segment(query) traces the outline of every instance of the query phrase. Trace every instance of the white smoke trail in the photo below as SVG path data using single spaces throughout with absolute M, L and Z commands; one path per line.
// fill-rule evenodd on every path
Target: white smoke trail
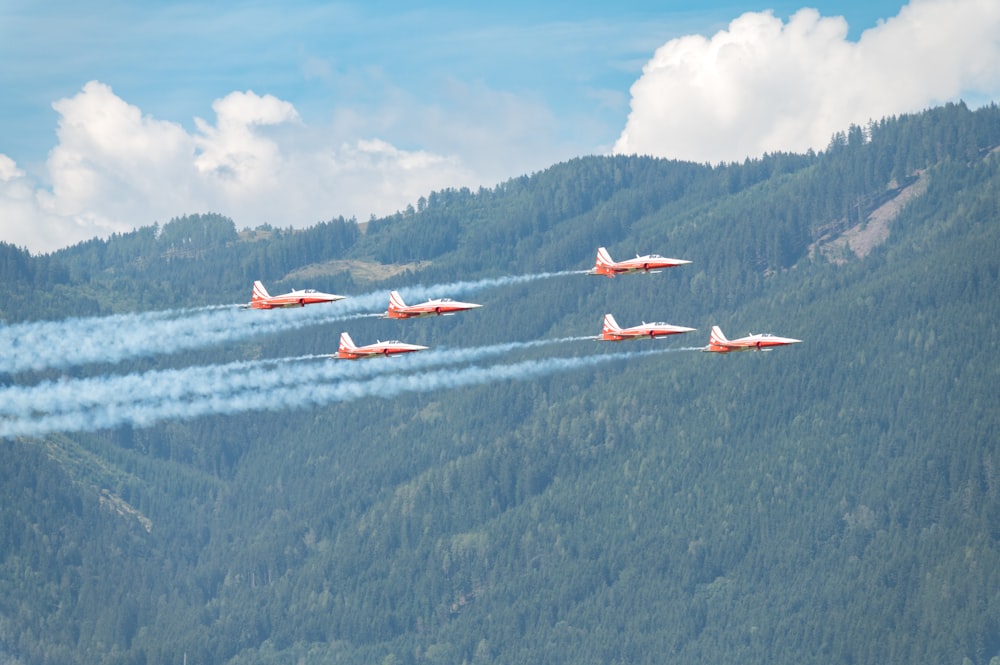
M 21 324 L 0 328 L 0 372 L 16 372 L 105 362 L 109 363 L 156 354 L 169 353 L 229 342 L 311 324 L 317 317 L 308 309 L 261 313 L 229 308 L 217 310 L 158 312 Z
M 445 284 L 428 286 L 418 285 L 398 289 L 405 300 L 411 298 L 436 298 L 454 296 L 459 296 L 491 288 L 527 283 L 533 281 L 571 275 L 585 274 L 589 271 L 572 270 L 568 271 L 550 272 L 467 281 L 461 281 Z
M 37 436 L 59 431 L 90 431 L 130 424 L 141 427 L 168 419 L 184 420 L 209 415 L 222 415 L 254 410 L 284 410 L 371 397 L 389 398 L 404 392 L 424 392 L 512 379 L 526 380 L 557 371 L 565 371 L 619 359 L 671 350 L 652 351 L 552 358 L 456 369 L 421 371 L 428 366 L 465 363 L 510 352 L 515 349 L 578 339 L 571 338 L 418 354 L 391 360 L 321 362 L 313 364 L 263 361 L 181 369 L 120 376 L 48 382 L 29 387 L 10 387 L 0 391 L 0 437 Z
M 29 417 L 33 414 L 52 414 L 70 412 L 99 405 L 128 404 L 169 399 L 195 399 L 212 396 L 226 391 L 269 390 L 289 381 L 295 383 L 367 378 L 393 372 L 410 372 L 432 367 L 468 363 L 531 348 L 582 340 L 573 337 L 525 342 L 514 342 L 479 347 L 451 349 L 443 348 L 387 359 L 374 357 L 370 362 L 342 360 L 298 365 L 288 372 L 274 372 L 275 365 L 312 360 L 329 360 L 331 355 L 311 355 L 162 370 L 153 370 L 142 373 L 49 381 L 30 386 L 11 386 L 0 389 L 0 416 Z
M 244 310 L 236 306 L 221 306 L 26 323 L 0 327 L 0 373 L 56 369 L 95 363 L 110 363 L 157 354 L 165 354 L 248 339 L 309 326 L 376 315 L 386 309 L 389 292 L 364 294 L 333 303 L 272 311 Z M 575 273 L 567 271 L 495 278 L 424 287 L 415 287 L 412 291 L 455 295 Z

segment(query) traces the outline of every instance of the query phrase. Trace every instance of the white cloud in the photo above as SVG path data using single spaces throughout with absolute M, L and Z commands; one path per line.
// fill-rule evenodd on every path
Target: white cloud
M 0 154 L 0 239 L 39 252 L 51 251 L 92 237 L 127 231 L 191 212 L 218 212 L 232 217 L 238 226 L 274 225 L 304 227 L 342 214 L 365 220 L 371 214 L 391 214 L 437 188 L 479 184 L 457 157 L 418 150 L 404 150 L 377 139 L 337 139 L 332 130 L 305 126 L 292 104 L 269 95 L 236 91 L 214 102 L 215 124 L 195 118 L 195 131 L 189 132 L 178 124 L 155 119 L 116 96 L 110 87 L 94 80 L 75 95 L 52 104 L 59 115 L 56 147 L 50 151 L 43 178 L 34 178 L 5 155 Z M 52 183 L 48 188 L 38 184 L 39 179 Z
M 284 160 L 281 147 L 273 140 L 259 135 L 256 128 L 297 122 L 299 117 L 293 106 L 270 95 L 261 97 L 251 92 L 234 92 L 213 103 L 212 107 L 216 114 L 217 123 L 214 127 L 201 119 L 195 119 L 199 134 L 195 138 L 199 153 L 194 162 L 195 168 L 211 188 L 229 198 L 243 196 L 249 191 L 267 190 L 278 196 L 281 184 L 280 179 Z
M 658 49 L 631 90 L 631 114 L 613 150 L 617 153 L 639 153 L 704 162 L 737 161 L 767 152 L 824 149 L 833 134 L 850 126 L 959 99 L 996 99 L 1000 94 L 1000 4 L 993 0 L 913 0 L 895 16 L 864 32 L 856 43 L 847 41 L 847 23 L 840 17 L 821 17 L 815 9 L 801 9 L 785 23 L 768 12 L 744 14 L 710 38 L 689 36 L 671 40 Z
M 16 166 L 16 163 L 11 159 L 5 155 L 0 154 L 0 182 L 7 182 L 23 176 L 24 172 Z
M 85 225 L 87 218 L 99 224 L 94 234 L 105 234 L 110 231 L 125 230 L 153 222 L 148 216 L 130 217 L 145 207 L 155 210 L 167 191 L 179 186 L 188 188 L 191 161 L 195 153 L 195 142 L 179 125 L 150 118 L 116 96 L 109 87 L 97 82 L 90 82 L 74 97 L 57 101 L 52 105 L 60 116 L 57 131 L 59 143 L 49 154 L 46 167 L 53 189 L 38 192 L 40 207 L 49 214 L 74 220 Z
M 29 247 L 35 242 L 50 245 L 57 243 L 62 230 L 57 220 L 41 212 L 35 199 L 35 190 L 23 170 L 17 167 L 14 161 L 5 155 L 0 154 L 0 225 L 3 240 L 19 246 Z

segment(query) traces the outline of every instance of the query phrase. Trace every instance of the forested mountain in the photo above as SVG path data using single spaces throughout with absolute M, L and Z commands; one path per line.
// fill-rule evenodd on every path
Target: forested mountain
M 436 191 L 396 215 L 363 223 L 337 218 L 305 230 L 249 228 L 215 213 L 192 215 L 39 257 L 0 243 L 0 334 L 32 329 L 31 321 L 118 321 L 159 352 L 136 352 L 116 360 L 19 367 L 9 357 L 33 349 L 29 335 L 1 351 L 0 396 L 39 386 L 99 386 L 103 379 L 164 376 L 184 370 L 331 353 L 342 329 L 359 341 L 393 338 L 457 351 L 510 343 L 510 351 L 485 361 L 426 368 L 381 358 L 349 366 L 395 369 L 357 385 L 358 398 L 318 383 L 291 400 L 269 383 L 246 389 L 247 407 L 227 406 L 209 391 L 150 421 L 116 411 L 108 427 L 69 426 L 0 440 L 0 662 L 17 663 L 971 663 L 1000 661 L 1000 110 L 957 104 L 849 128 L 818 154 L 781 154 L 715 167 L 635 156 L 583 157 L 485 189 Z M 277 293 L 304 286 L 349 296 L 321 318 L 265 328 L 313 310 L 237 311 L 230 315 L 236 341 L 156 347 L 156 316 L 186 321 L 248 300 L 255 278 Z M 455 316 L 401 322 L 336 315 L 337 308 L 377 299 L 383 311 L 390 289 L 473 284 L 481 309 Z M 805 343 L 769 352 L 720 355 L 698 352 L 716 323 L 734 337 L 750 330 L 797 337 Z M 660 274 L 586 277 L 599 245 L 618 258 L 652 252 L 693 261 Z M 656 320 L 699 329 L 661 341 L 592 342 L 607 311 L 625 326 Z M 413 381 L 382 397 L 379 387 L 405 372 Z M 4 406 L 0 426 L 29 416 Z M 303 369 L 333 360 L 296 360 Z

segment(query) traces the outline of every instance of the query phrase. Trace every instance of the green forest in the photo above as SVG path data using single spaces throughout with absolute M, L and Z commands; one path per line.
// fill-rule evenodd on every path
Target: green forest
M 214 211 L 205 211 L 39 256 L 0 242 L 0 338 L 15 340 L 0 352 L 0 433 L 26 422 L 27 431 L 0 436 L 0 662 L 13 664 L 385 664 L 935 663 L 1000 664 L 1000 107 L 959 103 L 845 128 L 822 150 L 713 165 L 625 155 L 581 157 L 486 188 L 432 191 L 402 212 L 361 222 L 337 216 L 306 229 L 245 226 Z M 132 378 L 182 376 L 226 365 L 225 382 L 247 381 L 245 405 L 233 406 L 208 391 L 148 420 L 123 410 L 102 412 L 104 420 L 32 430 L 62 404 L 17 408 L 14 398 L 46 385 L 63 400 L 59 387 L 123 385 Z M 346 385 L 318 382 L 294 397 L 273 384 L 268 363 L 321 372 L 344 329 L 359 343 L 392 338 L 445 350 L 508 349 L 487 359 L 420 368 L 406 359 L 339 361 L 375 374 L 348 396 Z M 484 307 L 455 316 L 402 321 L 336 313 L 369 301 L 384 312 L 390 289 L 419 291 L 448 284 Z M 241 310 L 256 279 L 274 294 L 307 287 L 347 296 L 343 302 L 282 311 Z M 618 259 L 652 252 L 693 262 L 655 274 L 587 276 L 600 245 Z M 40 343 L 23 331 L 68 330 L 120 320 L 114 337 L 56 339 L 80 357 L 18 363 Z M 609 311 L 623 326 L 660 320 L 698 330 L 666 339 L 616 343 L 591 341 Z M 804 341 L 767 352 L 703 354 L 713 324 L 732 337 L 762 331 Z M 157 337 L 161 320 L 198 321 L 227 315 L 231 341 L 201 343 L 189 332 Z

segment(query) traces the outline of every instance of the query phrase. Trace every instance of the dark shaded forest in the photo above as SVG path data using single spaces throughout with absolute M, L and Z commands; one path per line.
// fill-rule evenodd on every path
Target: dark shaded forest
M 303 286 L 354 297 L 409 286 L 589 269 L 600 245 L 617 258 L 653 252 L 693 262 L 658 274 L 604 278 L 570 274 L 481 290 L 474 298 L 485 307 L 459 316 L 400 322 L 372 318 L 300 327 L 243 341 L 101 365 L 0 374 L 0 388 L 52 380 L 331 352 L 343 328 L 357 340 L 402 338 L 415 343 L 453 348 L 597 334 L 606 311 L 625 324 L 662 320 L 699 329 L 672 339 L 614 344 L 585 341 L 512 353 L 509 362 L 655 349 L 580 369 L 462 387 L 337 402 L 0 439 L 0 661 L 7 663 L 719 663 L 997 663 L 1000 654 L 1000 108 L 953 105 L 848 128 L 819 153 L 783 154 L 713 166 L 635 156 L 583 157 L 484 189 L 433 191 L 405 211 L 364 224 L 337 217 L 308 229 L 246 228 L 218 213 L 195 214 L 40 256 L 0 242 L 0 319 L 6 324 L 247 302 L 255 278 L 275 293 Z M 768 352 L 719 355 L 687 350 L 705 344 L 715 323 L 734 337 L 753 330 L 800 338 L 805 343 Z M 281 317 L 292 311 L 247 311 L 246 317 Z

